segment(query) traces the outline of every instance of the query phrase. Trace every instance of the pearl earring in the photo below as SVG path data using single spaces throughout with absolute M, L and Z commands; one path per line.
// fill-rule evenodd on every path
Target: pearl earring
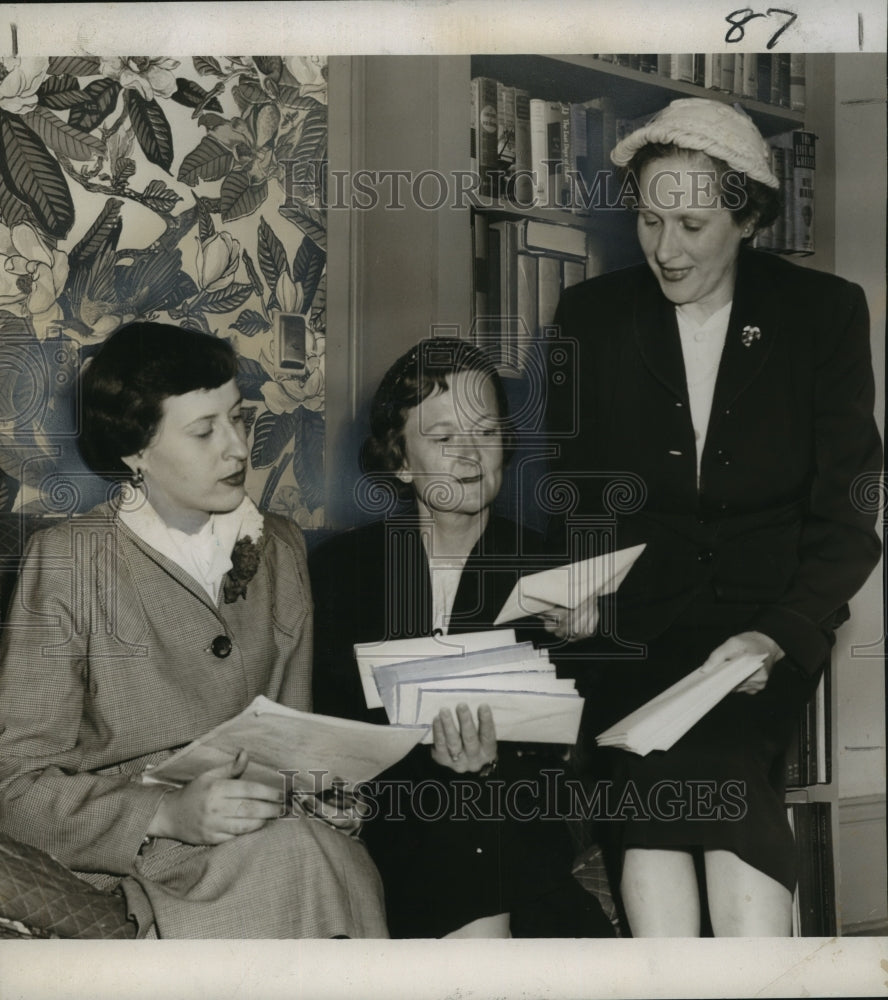
M 138 488 L 142 486 L 144 482 L 144 475 L 141 469 L 137 467 L 136 471 L 132 477 L 131 484 L 132 482 L 133 487 Z

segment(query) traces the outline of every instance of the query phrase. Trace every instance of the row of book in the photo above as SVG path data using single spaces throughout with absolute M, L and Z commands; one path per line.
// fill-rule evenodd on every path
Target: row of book
M 823 674 L 815 694 L 800 711 L 797 730 L 794 741 L 790 744 L 786 760 L 786 781 L 788 787 L 797 788 L 831 781 L 831 704 L 830 700 L 831 672 L 828 667 Z
M 595 238 L 579 226 L 561 225 L 533 219 L 491 221 L 484 213 L 475 213 L 473 224 L 475 334 L 486 341 L 495 340 L 499 345 L 499 361 L 505 370 L 524 371 L 531 341 L 553 323 L 558 301 L 564 289 L 603 271 Z
M 830 802 L 796 802 L 787 805 L 787 815 L 795 838 L 798 863 L 798 881 L 793 900 L 792 932 L 795 937 L 831 937 L 837 934 L 834 856 Z
M 601 209 L 612 210 L 620 206 L 621 182 L 610 159 L 610 152 L 623 137 L 646 123 L 652 115 L 630 118 L 617 115 L 614 100 L 606 95 L 579 102 L 549 101 L 530 97 L 527 91 L 505 85 L 489 76 L 472 79 L 472 110 L 470 126 L 471 169 L 479 176 L 481 196 L 502 199 L 520 210 L 538 207 L 563 208 L 585 216 Z M 788 252 L 813 252 L 815 136 L 812 132 L 799 128 L 769 139 L 773 169 L 782 184 L 785 212 L 759 244 L 765 248 Z
M 508 86 L 490 77 L 477 77 L 472 80 L 470 127 L 470 166 L 480 179 L 480 194 L 485 197 L 502 198 L 521 208 L 541 206 L 568 208 L 585 214 L 616 194 L 616 188 L 606 176 L 615 172 L 609 154 L 620 138 L 647 120 L 618 117 L 613 98 L 602 96 L 579 102 L 550 101 L 531 97 L 526 90 Z
M 633 69 L 657 74 L 663 77 L 795 110 L 804 110 L 806 102 L 806 53 L 712 53 L 708 54 L 597 54 L 597 59 Z
M 772 170 L 780 182 L 783 200 L 783 212 L 772 226 L 757 235 L 756 247 L 780 252 L 813 253 L 815 249 L 814 227 L 815 213 L 815 133 L 799 129 L 769 138 Z

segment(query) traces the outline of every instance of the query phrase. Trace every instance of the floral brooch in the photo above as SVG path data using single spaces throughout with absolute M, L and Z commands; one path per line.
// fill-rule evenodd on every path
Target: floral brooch
M 231 552 L 231 568 L 226 574 L 223 581 L 223 598 L 225 603 L 233 603 L 240 597 L 246 597 L 247 585 L 254 577 L 259 567 L 266 540 L 263 530 L 264 524 L 262 516 L 256 508 L 250 505 L 246 511 L 241 527 L 241 532 Z
M 744 347 L 750 347 L 753 342 L 761 339 L 762 334 L 760 328 L 756 326 L 746 325 L 741 332 L 741 339 Z

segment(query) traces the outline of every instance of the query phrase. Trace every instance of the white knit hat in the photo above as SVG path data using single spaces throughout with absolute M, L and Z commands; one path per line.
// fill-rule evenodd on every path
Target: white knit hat
M 778 188 L 780 184 L 770 168 L 770 150 L 753 121 L 739 106 L 732 106 L 715 100 L 696 98 L 682 98 L 674 101 L 655 115 L 643 126 L 622 139 L 609 155 L 617 166 L 627 166 L 638 151 L 648 143 L 672 144 L 681 148 L 699 151 L 722 160 L 732 168 L 745 173 L 749 178 L 760 182 L 771 188 Z

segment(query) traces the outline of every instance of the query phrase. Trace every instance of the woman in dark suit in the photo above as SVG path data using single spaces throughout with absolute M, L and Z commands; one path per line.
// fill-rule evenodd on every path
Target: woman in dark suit
M 583 739 L 591 747 L 595 734 L 706 661 L 712 665 L 747 653 L 764 655 L 763 666 L 668 751 L 640 756 L 609 750 L 609 776 L 651 808 L 624 812 L 619 832 L 623 900 L 634 935 L 696 935 L 701 928 L 699 881 L 704 880 L 714 934 L 789 934 L 796 854 L 783 803 L 783 761 L 799 707 L 811 696 L 830 653 L 835 628 L 848 617 L 846 603 L 868 577 L 881 553 L 872 518 L 854 501 L 860 478 L 880 470 L 881 446 L 873 415 L 874 394 L 866 301 L 859 286 L 747 248 L 752 235 L 775 218 L 780 205 L 765 143 L 748 116 L 714 100 L 686 99 L 676 101 L 618 144 L 611 159 L 627 170 L 637 196 L 637 231 L 647 263 L 587 281 L 564 292 L 556 320 L 563 336 L 576 340 L 578 407 L 565 391 L 552 393 L 548 426 L 559 447 L 555 478 L 572 480 L 577 500 L 566 527 L 597 515 L 616 548 L 643 542 L 648 546 L 614 599 L 562 616 L 556 627 L 562 637 L 597 635 L 566 649 L 590 706 Z
M 546 563 L 539 538 L 490 512 L 501 484 L 504 455 L 508 448 L 506 395 L 495 368 L 481 351 L 454 337 L 423 341 L 393 364 L 376 391 L 371 410 L 371 434 L 364 447 L 364 469 L 411 501 L 411 511 L 337 536 L 311 553 L 310 568 L 315 605 L 314 705 L 325 713 L 386 724 L 385 710 L 367 708 L 353 651 L 353 644 L 440 634 L 443 643 L 460 633 L 489 629 L 520 575 Z M 372 805 L 375 818 L 365 823 L 363 834 L 383 879 L 391 937 L 611 936 L 613 931 L 597 903 L 571 875 L 572 842 L 555 798 L 565 765 L 560 747 L 496 743 L 495 720 L 483 705 L 476 724 L 466 706 L 457 706 L 455 721 L 447 711 L 434 721 L 434 746 L 420 746 L 380 778 Z M 548 639 L 542 627 L 525 622 L 520 639 Z
M 0 831 L 46 851 L 102 889 L 120 886 L 140 936 L 191 938 L 387 937 L 379 877 L 361 842 L 317 820 L 282 818 L 283 792 L 245 778 L 246 756 L 206 772 L 180 788 L 142 781 L 145 770 L 240 711 L 259 693 L 303 712 L 311 709 L 312 614 L 304 542 L 300 530 L 282 518 L 260 513 L 244 493 L 247 445 L 231 345 L 212 336 L 157 323 L 134 323 L 105 341 L 84 372 L 82 448 L 93 470 L 121 484 L 102 507 L 36 533 L 29 546 L 0 647 Z

